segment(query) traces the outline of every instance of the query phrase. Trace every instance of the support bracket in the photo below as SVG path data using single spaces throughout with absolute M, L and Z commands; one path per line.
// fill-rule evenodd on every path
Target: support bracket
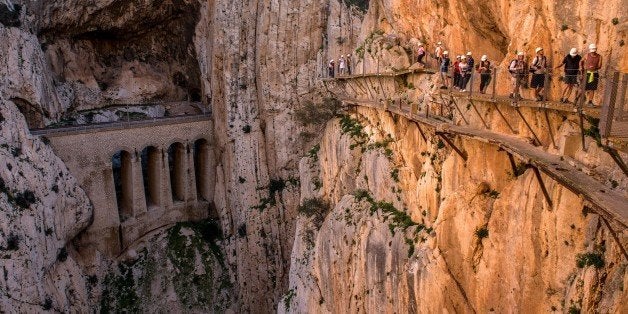
M 533 170 L 538 181 L 545 198 L 547 202 L 550 207 L 553 207 L 553 204 L 551 198 L 543 181 L 539 170 L 536 166 L 532 165 L 529 166 L 533 169 Z
M 441 132 L 437 132 L 436 134 L 448 144 L 462 159 L 466 162 L 468 158 L 468 154 L 456 146 L 450 138 L 443 133 Z

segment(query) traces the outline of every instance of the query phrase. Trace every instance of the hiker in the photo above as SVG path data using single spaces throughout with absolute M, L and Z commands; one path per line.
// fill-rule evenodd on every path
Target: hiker
M 330 78 L 334 78 L 335 76 L 335 62 L 333 59 L 329 61 L 328 66 L 328 75 Z
M 438 41 L 437 46 L 435 49 L 435 57 L 438 63 L 436 64 L 441 64 L 442 62 L 443 57 L 444 53 L 444 49 L 442 46 L 442 42 Z
M 453 65 L 453 84 L 454 88 L 458 89 L 460 85 L 461 77 L 460 67 L 461 57 L 459 54 L 457 57 L 456 55 L 456 60 Z
M 419 43 L 418 46 L 419 46 L 418 51 L 417 58 L 417 62 L 425 66 L 425 62 L 423 60 L 424 56 L 425 58 L 426 51 L 422 43 Z
M 346 74 L 346 60 L 344 55 L 341 55 L 340 59 L 339 60 L 339 74 L 342 75 Z
M 544 99 L 542 93 L 545 87 L 545 78 L 547 71 L 547 59 L 544 55 L 543 48 L 537 47 L 535 50 L 536 55 L 532 62 L 530 67 L 530 71 L 532 75 L 530 87 L 534 89 L 534 96 L 537 101 L 543 101 Z
M 595 44 L 589 44 L 589 53 L 587 53 L 581 61 L 581 67 L 586 77 L 585 80 L 585 94 L 588 106 L 594 106 L 593 101 L 594 96 L 598 86 L 599 78 L 599 74 L 598 72 L 602 65 L 602 56 L 596 52 L 597 48 Z
M 481 81 L 480 86 L 480 91 L 481 95 L 486 93 L 486 89 L 488 86 L 491 80 L 491 64 L 486 54 L 481 57 L 481 61 L 476 67 L 477 72 L 480 74 Z
M 471 69 L 467 60 L 468 60 L 467 56 L 462 55 L 464 56 L 461 57 L 461 62 L 459 63 L 460 73 L 461 76 L 459 88 L 460 88 L 461 92 L 466 92 L 466 87 L 468 78 L 470 78 L 470 74 L 469 74 Z
M 351 54 L 348 54 L 346 57 L 347 71 L 349 76 L 350 75 L 352 74 L 352 63 Z
M 443 85 L 439 88 L 443 89 L 447 89 L 449 85 L 449 80 L 448 73 L 450 66 L 451 61 L 450 60 L 448 51 L 444 51 L 442 54 L 442 60 L 440 63 L 440 72 L 441 82 Z
M 574 88 L 578 83 L 578 78 L 580 66 L 580 62 L 582 58 L 578 53 L 576 48 L 572 48 L 568 54 L 564 58 L 561 64 L 556 67 L 556 70 L 564 66 L 564 77 L 563 81 L 565 85 L 562 94 L 561 99 L 561 103 L 569 103 L 569 98 Z M 579 92 L 576 89 L 576 100 L 579 96 Z M 574 104 L 576 101 L 574 99 Z
M 509 97 L 518 100 L 522 99 L 520 92 L 521 87 L 524 83 L 526 75 L 527 67 L 526 63 L 524 59 L 524 52 L 517 52 L 517 58 L 511 61 L 509 65 L 509 71 L 512 77 L 513 89 Z
M 474 60 L 472 56 L 472 52 L 468 51 L 466 55 L 468 65 L 468 69 L 464 77 L 462 90 L 465 91 L 470 80 L 473 72 L 474 66 L 475 65 Z M 471 85 L 470 90 L 472 87 Z

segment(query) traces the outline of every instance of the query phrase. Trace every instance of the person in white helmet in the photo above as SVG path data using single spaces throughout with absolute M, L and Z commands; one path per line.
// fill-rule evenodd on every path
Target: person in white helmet
M 352 59 L 351 54 L 347 54 L 346 57 L 347 70 L 347 74 L 350 75 L 352 74 Z
M 578 83 L 578 79 L 580 64 L 582 57 L 578 53 L 576 48 L 572 48 L 568 54 L 564 58 L 561 64 L 556 67 L 556 70 L 564 66 L 564 76 L 563 81 L 565 85 L 562 93 L 561 100 L 562 103 L 569 103 L 569 99 L 573 89 Z M 578 98 L 578 92 L 576 92 L 576 98 Z
M 330 78 L 334 78 L 335 76 L 335 62 L 333 59 L 329 61 L 328 66 L 328 75 Z
M 480 84 L 480 91 L 481 95 L 486 93 L 486 89 L 488 86 L 491 80 L 491 64 L 489 60 L 488 59 L 487 55 L 483 55 L 480 62 L 476 67 L 477 72 L 480 74 L 481 81 Z
M 460 85 L 459 87 L 461 92 L 466 92 L 466 86 L 468 82 L 468 78 L 470 78 L 471 67 L 470 67 L 467 56 L 463 55 L 461 58 L 461 62 L 459 64 L 460 72 L 461 74 Z
M 344 55 L 341 55 L 341 56 L 338 62 L 339 64 L 339 74 L 342 75 L 346 74 L 346 60 Z
M 459 89 L 461 80 L 462 80 L 461 73 L 460 69 L 461 57 L 460 55 L 457 55 L 453 65 L 453 84 L 454 88 Z
M 417 62 L 425 66 L 425 62 L 423 60 L 426 54 L 426 51 L 424 45 L 421 43 L 418 44 L 417 58 Z
M 518 100 L 522 99 L 520 92 L 521 87 L 524 83 L 525 77 L 526 77 L 527 65 L 524 59 L 524 52 L 517 52 L 517 58 L 511 61 L 509 65 L 509 71 L 512 77 L 513 89 L 510 97 Z
M 448 51 L 444 51 L 442 55 L 442 56 L 440 64 L 440 75 L 442 84 L 441 89 L 446 89 L 449 85 L 449 79 L 448 74 L 451 63 L 449 56 L 449 52 Z
M 442 62 L 443 55 L 444 51 L 444 49 L 442 46 L 442 42 L 438 41 L 437 46 L 435 49 L 435 57 L 437 60 L 437 64 L 441 64 Z
M 589 44 L 589 53 L 587 53 L 581 61 L 581 67 L 586 77 L 585 80 L 585 89 L 587 104 L 594 107 L 593 100 L 594 96 L 598 86 L 599 79 L 599 75 L 598 71 L 602 66 L 602 56 L 597 53 L 597 48 L 595 44 Z
M 532 73 L 532 77 L 530 87 L 534 89 L 534 94 L 537 101 L 542 101 L 544 97 L 543 96 L 543 91 L 545 87 L 545 78 L 547 71 L 547 59 L 544 55 L 543 48 L 539 47 L 535 49 L 536 55 L 531 64 L 530 69 Z
M 475 62 L 471 51 L 468 51 L 466 55 L 467 65 L 468 63 L 468 69 L 463 77 L 462 87 L 463 91 L 465 91 L 473 73 Z M 471 86 L 469 89 L 473 88 Z

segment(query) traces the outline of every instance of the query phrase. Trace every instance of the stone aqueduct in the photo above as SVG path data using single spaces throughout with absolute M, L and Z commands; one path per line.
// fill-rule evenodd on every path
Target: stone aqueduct
M 33 134 L 46 136 L 57 155 L 63 160 L 94 204 L 94 221 L 80 240 L 80 244 L 97 248 L 102 252 L 114 256 L 119 254 L 136 241 L 152 231 L 177 222 L 206 218 L 212 214 L 213 206 L 211 202 L 214 190 L 214 161 L 210 133 L 212 126 L 209 116 L 196 116 L 152 121 L 133 124 L 113 125 L 91 129 L 42 130 Z

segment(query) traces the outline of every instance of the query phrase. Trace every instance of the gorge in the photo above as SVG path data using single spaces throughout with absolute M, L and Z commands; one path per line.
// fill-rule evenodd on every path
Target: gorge
M 622 313 L 627 310 L 628 180 L 624 161 L 628 160 L 626 91 L 628 64 L 625 47 L 628 19 L 624 1 L 329 0 L 273 1 L 131 0 L 59 1 L 5 0 L 0 3 L 0 257 L 0 311 L 10 312 L 227 312 L 279 313 L 584 312 Z M 603 59 L 596 108 L 558 102 L 563 84 L 559 69 L 546 76 L 546 101 L 514 101 L 507 97 L 511 90 L 510 62 L 521 50 L 531 62 L 536 47 L 543 47 L 553 68 L 574 46 L 583 55 L 593 42 Z M 486 54 L 494 67 L 488 95 L 479 94 L 477 75 L 466 94 L 444 85 L 433 50 L 440 40 L 453 57 L 471 51 L 477 63 Z M 350 54 L 352 73 L 329 78 L 328 62 Z M 416 61 L 419 42 L 429 50 L 424 67 Z

